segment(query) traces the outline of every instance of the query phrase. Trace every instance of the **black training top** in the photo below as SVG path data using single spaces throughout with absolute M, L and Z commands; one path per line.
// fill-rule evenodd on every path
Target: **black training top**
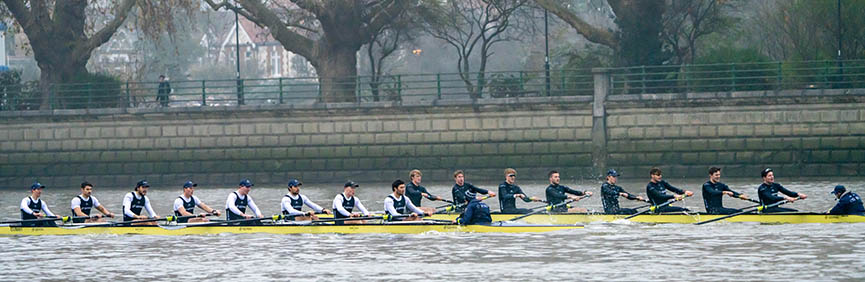
M 782 201 L 784 201 L 784 197 L 778 196 L 777 193 L 780 192 L 790 197 L 799 197 L 798 193 L 792 191 L 785 188 L 781 185 L 777 183 L 772 183 L 767 185 L 766 183 L 762 183 L 758 188 L 758 193 L 759 199 L 762 205 L 770 205 Z
M 578 196 L 582 196 L 586 194 L 583 191 L 575 190 L 563 185 L 555 184 L 550 184 L 545 191 L 547 201 L 549 205 L 555 205 L 563 203 L 567 198 L 566 193 L 572 194 Z M 567 211 L 567 207 L 561 205 L 552 211 L 562 212 Z
M 666 189 L 677 194 L 684 194 L 684 191 L 671 185 L 665 181 L 662 180 L 657 183 L 654 183 L 650 181 L 647 185 L 647 195 L 652 202 L 653 205 L 658 205 L 666 202 L 670 200 L 675 198 L 675 196 L 666 193 Z
M 459 204 L 467 202 L 471 198 L 475 198 L 477 193 L 484 194 L 488 194 L 489 192 L 488 190 L 477 187 L 467 182 L 463 182 L 465 183 L 461 186 L 455 184 L 452 189 L 452 194 L 454 203 Z
M 421 207 L 421 202 L 423 197 L 421 193 L 425 193 L 430 196 L 431 199 L 436 197 L 429 193 L 425 187 L 419 185 L 415 185 L 411 180 L 409 183 L 406 183 L 406 189 L 405 196 L 417 207 Z
M 610 214 L 616 214 L 620 208 L 618 198 L 621 192 L 627 194 L 626 198 L 630 200 L 638 199 L 637 197 L 630 193 L 625 191 L 619 186 L 605 182 L 601 186 L 602 202 L 605 213 Z
M 503 214 L 507 210 L 511 210 L 516 209 L 516 204 L 515 194 L 521 194 L 525 195 L 519 186 L 504 182 L 499 185 L 498 192 L 500 207 Z
M 708 181 L 702 185 L 702 192 L 705 208 L 707 213 L 712 214 L 719 214 L 722 209 L 724 208 L 722 202 L 723 192 L 726 191 L 732 192 L 734 197 L 739 197 L 740 193 L 733 191 L 725 184 L 720 182 L 714 183 Z

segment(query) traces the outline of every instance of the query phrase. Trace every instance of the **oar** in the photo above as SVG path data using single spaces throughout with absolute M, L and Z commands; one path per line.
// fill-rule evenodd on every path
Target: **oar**
M 365 220 L 383 220 L 387 221 L 388 220 L 404 218 L 412 216 L 412 214 L 392 215 L 383 214 L 385 215 L 377 216 L 356 217 L 340 218 L 335 218 L 323 219 L 311 221 L 312 224 L 319 223 L 331 222 L 342 221 Z
M 113 226 L 122 226 L 140 223 L 152 222 L 165 220 L 166 221 L 175 221 L 179 219 L 199 217 L 199 215 L 191 215 L 189 216 L 169 216 L 153 218 L 136 220 L 128 221 L 119 221 L 109 222 L 98 224 L 86 225 L 86 227 L 92 227 Z M 214 214 L 206 214 L 207 217 Z
M 658 209 L 670 205 L 675 202 L 681 200 L 675 198 L 670 200 L 659 205 L 654 206 L 650 206 L 650 208 L 638 213 L 629 216 L 624 218 L 625 219 L 629 219 L 649 212 L 653 212 Z M 682 199 L 686 197 L 688 197 L 687 194 Z
M 550 211 L 554 209 L 562 206 L 566 206 L 570 208 L 569 204 L 577 200 L 571 200 L 553 205 L 548 205 L 537 207 L 530 209 L 531 210 L 535 210 L 533 211 L 523 215 L 518 216 L 514 218 L 506 220 L 507 221 L 513 221 L 521 219 L 532 215 Z
M 37 222 L 52 221 L 62 220 L 63 222 L 70 220 L 70 216 L 66 216 L 64 217 L 45 217 L 36 219 L 18 220 L 10 221 L 6 221 L 0 222 L 0 224 L 4 224 L 23 223 Z
M 766 209 L 782 205 L 783 204 L 788 203 L 788 201 L 784 200 L 769 205 L 763 206 L 763 205 L 748 209 L 735 213 L 725 216 L 704 221 L 695 223 L 696 225 L 700 225 L 717 221 L 737 216 L 739 215 L 756 211 L 760 212 Z

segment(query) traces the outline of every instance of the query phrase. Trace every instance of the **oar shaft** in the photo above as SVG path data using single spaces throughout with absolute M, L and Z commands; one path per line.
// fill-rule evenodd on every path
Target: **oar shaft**
M 762 205 L 751 208 L 745 209 L 739 212 L 724 216 L 700 222 L 695 223 L 696 225 L 700 225 L 704 224 L 718 221 L 734 217 L 742 214 L 749 213 L 755 211 L 762 211 L 766 209 L 782 205 L 789 202 L 785 200 L 783 201 L 777 202 L 769 205 L 763 206 Z

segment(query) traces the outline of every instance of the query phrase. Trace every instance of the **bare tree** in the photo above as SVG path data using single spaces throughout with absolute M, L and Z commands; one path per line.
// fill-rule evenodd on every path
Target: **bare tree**
M 140 15 L 139 26 L 149 34 L 154 34 L 164 30 L 172 30 L 172 25 L 163 21 L 170 18 L 166 16 L 171 9 L 192 7 L 191 1 L 174 1 L 171 6 L 154 0 L 141 1 L 125 0 L 117 2 L 105 1 L 106 6 L 100 6 L 99 1 L 78 0 L 48 1 L 44 0 L 3 0 L 5 7 L 27 36 L 29 43 L 41 72 L 41 109 L 47 109 L 50 103 L 50 89 L 52 84 L 70 82 L 76 75 L 87 74 L 86 65 L 91 56 L 92 51 L 109 40 L 114 33 L 124 22 L 136 6 Z M 93 22 L 94 14 L 109 15 L 110 20 L 103 22 Z
M 276 40 L 280 42 L 284 48 L 305 58 L 312 64 L 319 76 L 324 102 L 350 102 L 356 100 L 354 93 L 357 73 L 357 53 L 361 46 L 370 42 L 373 33 L 392 23 L 414 1 L 386 0 L 294 0 L 286 1 L 243 0 L 229 1 L 204 0 L 215 10 L 224 9 L 234 10 L 258 25 L 267 28 Z
M 675 63 L 680 64 L 688 64 L 693 62 L 697 54 L 697 40 L 702 37 L 727 28 L 732 19 L 724 14 L 724 9 L 730 7 L 733 1 L 704 0 L 671 0 L 663 17 L 664 31 L 663 35 L 664 43 L 668 45 L 675 57 Z
M 514 14 L 526 5 L 529 0 L 479 0 L 475 1 L 448 1 L 436 9 L 428 9 L 426 18 L 432 22 L 426 26 L 426 32 L 433 37 L 444 41 L 455 49 L 458 55 L 457 69 L 461 79 L 464 83 L 471 98 L 476 99 L 481 97 L 486 82 L 485 74 L 488 60 L 494 53 L 491 49 L 497 43 L 514 39 L 506 33 L 514 24 Z M 476 50 L 479 61 L 475 78 L 471 77 L 473 69 L 471 63 Z

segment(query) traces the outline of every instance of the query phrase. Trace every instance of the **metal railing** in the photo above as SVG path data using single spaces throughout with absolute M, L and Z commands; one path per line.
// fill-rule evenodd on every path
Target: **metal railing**
M 332 92 L 339 91 L 345 102 L 406 101 L 493 98 L 592 95 L 594 90 L 593 72 L 589 69 L 551 71 L 550 86 L 546 85 L 544 71 L 520 71 L 471 73 L 464 77 L 456 73 L 390 75 L 377 77 L 362 76 L 327 80 L 314 77 L 289 78 L 170 81 L 171 91 L 166 101 L 158 101 L 159 82 L 86 83 L 50 85 L 46 103 L 53 109 L 60 109 L 186 107 L 282 104 L 310 104 L 327 102 Z M 612 95 L 630 94 L 738 91 L 824 88 L 865 88 L 865 60 L 815 61 L 653 66 L 613 68 L 601 70 L 610 77 Z M 0 110 L 37 110 L 43 101 L 42 92 L 36 84 L 0 87 Z
M 610 69 L 612 88 L 612 94 L 680 93 L 691 92 L 718 92 L 798 89 L 810 89 L 861 88 L 865 87 L 865 60 L 848 60 L 846 61 L 811 61 L 740 63 L 694 65 L 648 66 L 617 68 Z

